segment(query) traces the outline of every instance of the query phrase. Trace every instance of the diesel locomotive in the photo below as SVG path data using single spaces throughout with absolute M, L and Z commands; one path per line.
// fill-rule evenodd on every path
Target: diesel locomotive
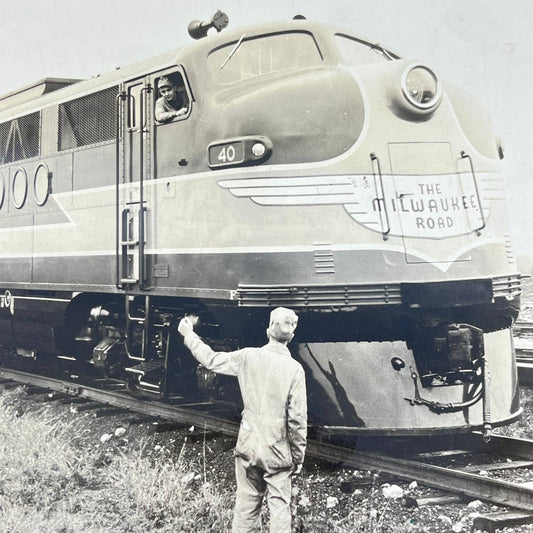
M 188 31 L 196 40 L 178 50 L 87 80 L 46 79 L 0 98 L 0 343 L 13 345 L 20 360 L 84 365 L 148 396 L 171 402 L 199 398 L 239 402 L 234 378 L 215 376 L 197 365 L 176 334 L 176 322 L 187 313 L 199 316 L 198 333 L 220 351 L 264 343 L 269 312 L 278 305 L 294 309 L 300 315 L 297 336 L 289 348 L 306 370 L 310 423 L 335 433 L 398 435 L 465 432 L 509 423 L 521 415 L 511 327 L 519 311 L 520 278 L 511 249 L 502 172 L 503 149 L 477 99 L 443 79 L 422 61 L 405 59 L 380 45 L 341 29 L 303 19 L 226 31 L 227 17 L 219 11 L 209 23 L 192 22 Z M 160 124 L 155 117 L 159 78 L 173 76 L 187 113 Z

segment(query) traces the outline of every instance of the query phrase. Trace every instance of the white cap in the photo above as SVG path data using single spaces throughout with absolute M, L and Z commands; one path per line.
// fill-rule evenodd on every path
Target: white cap
M 171 87 L 173 84 L 168 76 L 163 76 L 159 78 L 158 83 L 158 88 L 165 86 Z
M 279 307 L 271 311 L 269 327 L 267 331 L 268 338 L 272 338 L 280 342 L 292 340 L 296 326 L 297 328 L 298 317 L 295 312 L 289 309 L 281 307 Z

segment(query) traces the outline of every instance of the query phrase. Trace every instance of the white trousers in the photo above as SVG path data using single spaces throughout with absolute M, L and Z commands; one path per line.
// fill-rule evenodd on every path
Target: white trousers
M 260 531 L 260 513 L 263 499 L 266 495 L 270 516 L 270 533 L 291 533 L 291 470 L 284 470 L 273 473 L 269 473 L 257 467 L 245 467 L 242 457 L 235 457 L 235 464 L 237 489 L 232 528 L 232 533 L 254 533 Z

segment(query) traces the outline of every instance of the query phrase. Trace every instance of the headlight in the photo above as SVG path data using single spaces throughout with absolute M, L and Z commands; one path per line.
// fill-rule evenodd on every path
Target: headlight
M 401 80 L 402 93 L 408 102 L 410 104 L 419 110 L 429 111 L 434 109 L 439 104 L 442 94 L 441 83 L 433 71 L 427 67 L 420 64 L 416 64 L 410 66 L 404 70 Z

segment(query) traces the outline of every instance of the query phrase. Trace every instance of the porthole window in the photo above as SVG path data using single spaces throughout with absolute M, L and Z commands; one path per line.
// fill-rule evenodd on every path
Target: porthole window
M 37 167 L 34 178 L 34 195 L 36 202 L 39 206 L 43 206 L 46 202 L 48 198 L 50 192 L 50 180 L 49 178 L 50 174 L 47 166 L 43 163 Z
M 2 209 L 4 203 L 5 193 L 5 182 L 4 177 L 2 173 L 0 173 L 0 209 Z
M 18 209 L 22 208 L 26 200 L 28 187 L 27 176 L 26 171 L 22 168 L 18 168 L 14 175 L 12 184 L 13 202 L 16 208 Z

